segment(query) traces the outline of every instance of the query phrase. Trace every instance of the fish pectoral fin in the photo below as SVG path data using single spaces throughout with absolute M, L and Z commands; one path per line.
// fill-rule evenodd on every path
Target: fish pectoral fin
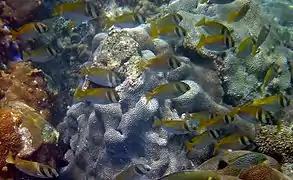
M 14 159 L 11 151 L 10 150 L 6 158 L 6 163 L 11 164 L 15 164 L 15 160 Z
M 186 149 L 187 152 L 191 152 L 191 151 L 193 147 L 193 143 L 191 143 L 187 141 L 185 142 L 184 142 Z
M 205 45 L 205 39 L 206 39 L 205 35 L 201 35 L 200 39 L 196 47 L 198 49 L 199 49 Z

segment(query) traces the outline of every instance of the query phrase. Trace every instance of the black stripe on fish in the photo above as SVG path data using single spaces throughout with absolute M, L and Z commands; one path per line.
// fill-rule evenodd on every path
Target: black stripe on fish
M 218 139 L 220 136 L 220 131 L 216 129 L 217 130 L 210 130 L 209 132 L 210 136 L 214 139 Z
M 144 172 L 137 166 L 136 167 L 135 165 L 134 170 L 137 174 L 144 175 L 146 173 Z
M 183 17 L 180 15 L 176 13 L 176 14 L 173 15 L 173 17 L 174 21 L 178 24 L 182 21 Z
M 47 168 L 46 168 L 41 165 L 39 165 L 38 168 L 39 172 L 45 177 L 50 177 L 51 179 L 51 176 Z
M 39 23 L 35 23 L 33 26 L 36 32 L 41 33 L 41 30 L 38 24 Z
M 218 164 L 217 170 L 220 170 L 225 168 L 229 165 L 226 161 L 222 160 L 220 160 Z
M 168 62 L 169 66 L 173 69 L 175 69 L 179 67 L 180 67 L 181 64 L 177 58 L 171 57 L 168 59 Z

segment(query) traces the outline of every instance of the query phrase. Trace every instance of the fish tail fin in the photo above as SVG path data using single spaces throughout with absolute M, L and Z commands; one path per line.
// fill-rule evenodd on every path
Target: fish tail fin
M 83 88 L 78 87 L 75 92 L 73 96 L 75 99 L 79 99 L 85 94 L 83 90 L 81 89 Z
M 196 23 L 196 26 L 200 26 L 204 25 L 206 20 L 204 16 L 201 20 Z
M 138 65 L 137 69 L 139 73 L 143 72 L 147 67 L 147 63 L 143 60 L 141 60 Z
M 196 47 L 198 49 L 202 48 L 205 44 L 205 40 L 206 36 L 203 34 L 202 34 L 198 43 Z
M 103 22 L 103 26 L 104 26 L 103 30 L 110 28 L 113 24 L 114 24 L 112 19 L 110 17 L 106 16 L 105 15 L 105 20 Z
M 59 16 L 63 13 L 63 5 L 58 3 L 56 3 L 52 6 L 54 6 L 53 9 L 52 14 L 50 15 L 54 16 L 52 17 Z
M 154 120 L 152 125 L 153 129 L 155 127 L 160 127 L 162 125 L 162 121 L 157 118 L 159 117 L 155 116 L 154 115 Z
M 156 23 L 152 23 L 150 26 L 150 33 L 151 39 L 154 39 L 158 37 L 159 31 L 157 27 Z
M 15 160 L 14 159 L 11 151 L 10 150 L 6 158 L 6 163 L 11 164 L 15 164 Z
M 148 104 L 151 99 L 152 99 L 153 95 L 152 93 L 147 93 L 146 96 L 146 104 Z
M 185 142 L 184 142 L 186 149 L 187 152 L 191 152 L 192 148 L 193 148 L 193 144 L 187 141 Z
M 252 50 L 252 56 L 254 56 L 260 52 L 260 49 L 255 45 L 253 45 Z

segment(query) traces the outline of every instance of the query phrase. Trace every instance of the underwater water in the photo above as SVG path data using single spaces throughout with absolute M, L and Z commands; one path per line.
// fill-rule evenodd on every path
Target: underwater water
M 293 69 L 293 0 L 110 0 L 44 0 L 38 1 L 28 0 L 24 3 L 17 0 L 1 1 L 0 88 L 0 115 L 2 134 L 0 134 L 0 179 L 30 180 L 39 179 L 84 180 L 169 180 L 176 179 L 187 180 L 191 179 L 206 180 L 216 179 L 265 180 L 293 179 L 292 85 Z

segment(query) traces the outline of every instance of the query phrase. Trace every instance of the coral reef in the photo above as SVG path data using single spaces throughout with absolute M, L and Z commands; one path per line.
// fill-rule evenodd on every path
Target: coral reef
M 288 180 L 292 179 L 279 171 L 266 165 L 259 165 L 252 167 L 241 172 L 240 176 L 238 177 L 244 180 L 266 180 L 277 179 L 284 180 Z
M 75 104 L 70 107 L 64 120 L 58 127 L 62 138 L 65 143 L 70 144 L 71 148 L 64 157 L 70 162 L 65 172 L 69 172 L 77 168 L 85 172 L 82 176 L 92 177 L 100 179 L 108 179 L 123 169 L 134 163 L 140 163 L 149 165 L 152 169 L 149 176 L 153 178 L 160 176 L 166 173 L 187 168 L 191 166 L 185 155 L 184 151 L 177 151 L 182 149 L 182 144 L 178 143 L 177 138 L 183 140 L 184 136 L 173 139 L 165 130 L 152 128 L 152 116 L 156 114 L 161 117 L 165 116 L 176 117 L 182 113 L 188 111 L 194 111 L 207 110 L 212 108 L 217 109 L 226 109 L 214 101 L 209 95 L 204 92 L 200 85 L 193 81 L 183 79 L 189 79 L 186 75 L 188 74 L 191 80 L 193 74 L 189 74 L 185 71 L 192 68 L 189 58 L 182 57 L 186 63 L 174 72 L 170 72 L 166 78 L 163 74 L 147 71 L 141 74 L 137 70 L 138 62 L 144 59 L 149 59 L 155 56 L 151 50 L 141 51 L 146 47 L 155 49 L 150 40 L 146 31 L 141 27 L 125 30 L 120 30 L 114 29 L 105 36 L 104 34 L 98 35 L 94 38 L 93 42 L 97 47 L 92 56 L 92 63 L 100 67 L 104 67 L 116 70 L 124 79 L 123 83 L 116 88 L 121 99 L 120 104 L 98 105 L 89 105 L 85 103 L 81 103 Z M 165 101 L 153 99 L 147 105 L 144 94 L 160 84 L 164 83 L 169 79 L 175 81 L 184 80 L 192 89 L 181 96 L 170 101 Z M 140 36 L 136 36 L 139 32 Z
M 183 15 L 183 20 L 180 25 L 182 25 L 188 31 L 190 36 L 186 39 L 185 48 L 194 50 L 201 34 L 206 32 L 200 27 L 194 28 L 194 23 L 199 21 L 204 15 L 209 19 L 218 20 L 234 30 L 232 35 L 237 45 L 246 37 L 249 35 L 257 36 L 262 26 L 267 24 L 271 24 L 271 31 L 266 41 L 261 47 L 261 51 L 254 57 L 240 58 L 236 58 L 232 51 L 228 51 L 224 53 L 211 52 L 204 49 L 197 50 L 199 54 L 207 59 L 213 59 L 216 66 L 225 93 L 224 100 L 225 103 L 235 106 L 243 103 L 260 95 L 257 88 L 262 82 L 265 75 L 265 71 L 272 62 L 275 62 L 281 66 L 283 70 L 279 77 L 272 82 L 269 87 L 270 92 L 283 92 L 290 87 L 290 72 L 287 63 L 292 57 L 292 50 L 286 46 L 286 41 L 281 43 L 280 42 L 290 32 L 290 29 L 282 27 L 278 24 L 265 13 L 264 8 L 260 2 L 252 1 L 243 1 L 237 0 L 232 3 L 223 5 L 213 4 L 199 4 L 195 0 L 185 4 L 180 1 L 175 1 L 174 5 L 167 7 L 172 11 L 176 11 L 180 6 L 179 14 Z M 228 24 L 224 22 L 230 12 L 234 11 L 246 3 L 250 3 L 250 9 L 243 19 L 239 22 L 232 23 Z M 190 10 L 190 7 L 197 6 L 199 7 Z M 279 47 L 275 45 L 279 43 Z
M 16 0 L 11 0 L 7 1 L 1 1 L 0 7 L 1 9 L 1 19 L 5 21 L 6 23 L 12 25 L 10 26 L 16 27 L 23 24 L 36 18 L 37 17 L 35 16 L 39 14 L 38 12 L 42 11 L 44 14 L 44 8 L 40 8 L 43 6 L 43 1 L 37 0 L 29 0 L 24 4 L 23 2 Z
M 33 108 L 39 111 L 43 114 L 46 119 L 49 119 L 50 114 L 49 111 L 51 104 L 49 98 L 49 96 L 46 91 L 46 83 L 43 77 L 43 72 L 40 70 L 32 68 L 30 64 L 24 63 L 13 64 L 11 63 L 9 71 L 1 71 L 1 75 L 0 79 L 1 83 L 0 87 L 2 96 L 1 103 L 12 101 L 21 101 L 29 105 Z
M 10 69 L 6 71 L 1 71 L 1 106 L 0 110 L 1 130 L 1 143 L 0 147 L 1 151 L 0 163 L 0 167 L 3 171 L 1 173 L 1 177 L 19 175 L 18 171 L 12 171 L 13 168 L 9 167 L 7 172 L 5 160 L 9 152 L 10 152 L 21 157 L 25 157 L 30 156 L 34 153 L 39 155 L 47 151 L 45 150 L 55 149 L 51 147 L 39 149 L 43 143 L 51 144 L 55 144 L 57 140 L 50 137 L 51 132 L 50 128 L 51 126 L 45 119 L 49 120 L 50 116 L 50 105 L 49 96 L 46 90 L 46 83 L 42 76 L 43 72 L 39 70 L 32 68 L 30 64 L 24 63 L 10 63 L 9 66 Z M 39 159 L 46 158 L 46 162 L 52 157 L 52 153 L 47 157 L 44 153 Z M 44 126 L 39 123 L 38 125 L 33 125 L 39 121 L 45 122 Z M 29 111 L 24 110 L 29 108 Z

